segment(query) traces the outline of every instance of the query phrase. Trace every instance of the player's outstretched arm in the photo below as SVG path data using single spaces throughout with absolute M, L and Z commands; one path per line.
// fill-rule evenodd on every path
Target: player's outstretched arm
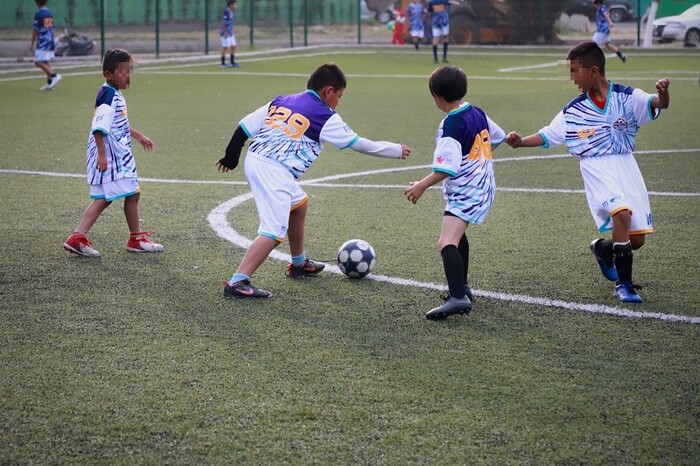
M 349 147 L 353 150 L 368 155 L 379 157 L 405 159 L 410 155 L 411 149 L 406 145 L 383 141 L 374 141 L 361 137 L 360 137 Z
M 154 142 L 144 134 L 138 131 L 133 128 L 130 128 L 131 136 L 138 141 L 141 146 L 147 151 L 151 151 L 154 150 L 155 146 Z
M 652 101 L 651 105 L 655 108 L 664 109 L 669 107 L 670 103 L 670 95 L 668 89 L 670 85 L 670 81 L 667 77 L 659 80 L 656 84 L 657 96 Z
M 523 138 L 516 132 L 510 132 L 507 136 L 505 140 L 506 143 L 513 148 L 528 147 L 538 147 L 543 145 L 544 141 L 542 137 L 539 133 L 535 133 L 531 135 L 527 136 Z
M 223 173 L 236 168 L 239 162 L 242 149 L 248 137 L 245 131 L 239 125 L 233 134 L 225 152 L 225 156 L 216 162 L 217 169 Z

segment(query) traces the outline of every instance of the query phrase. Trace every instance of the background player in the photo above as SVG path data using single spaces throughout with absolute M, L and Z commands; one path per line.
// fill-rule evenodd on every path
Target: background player
M 228 67 L 235 68 L 241 67 L 239 63 L 235 62 L 235 53 L 237 44 L 235 36 L 233 32 L 235 19 L 235 11 L 237 8 L 237 0 L 228 0 L 222 16 L 220 29 L 221 47 L 221 67 L 224 68 Z M 226 65 L 226 54 L 230 52 L 230 64 Z
M 508 134 L 506 142 L 513 147 L 552 147 L 564 142 L 571 154 L 579 158 L 589 208 L 600 233 L 612 231 L 612 239 L 595 239 L 590 246 L 606 279 L 616 282 L 615 295 L 620 301 L 638 303 L 643 302 L 632 280 L 633 250 L 638 249 L 645 243 L 645 234 L 653 232 L 651 211 L 646 186 L 633 154 L 637 132 L 641 125 L 657 118 L 662 110 L 670 105 L 669 80 L 665 78 L 656 82 L 656 95 L 608 81 L 605 75 L 605 55 L 596 43 L 591 41 L 576 46 L 569 53 L 570 77 L 583 93 L 572 100 L 554 118 L 550 124 L 536 133 L 523 138 L 515 131 Z
M 250 282 L 251 276 L 287 235 L 292 259 L 286 270 L 287 277 L 298 278 L 316 275 L 323 270 L 325 264 L 307 259 L 304 248 L 305 222 L 308 205 L 308 197 L 296 180 L 304 174 L 319 155 L 325 142 L 342 149 L 348 148 L 372 156 L 405 159 L 410 153 L 410 148 L 404 145 L 382 141 L 376 142 L 360 137 L 348 127 L 335 110 L 347 86 L 347 80 L 342 70 L 333 62 L 319 67 L 309 76 L 306 92 L 277 97 L 241 120 L 228 145 L 225 156 L 216 163 L 218 170 L 224 173 L 237 166 L 243 145 L 248 138 L 252 138 L 245 161 L 245 175 L 255 200 L 260 220 L 258 235 L 250 246 L 232 278 L 224 287 L 224 298 L 268 298 L 272 296 L 270 292 L 254 287 Z
M 433 47 L 434 62 L 438 64 L 438 46 L 441 36 L 443 41 L 443 63 L 448 63 L 447 57 L 449 41 L 450 24 L 449 21 L 449 9 L 450 5 L 459 5 L 459 3 L 453 0 L 430 0 L 428 4 L 428 12 L 430 12 L 432 17 L 432 29 L 433 39 L 432 43 Z
M 38 9 L 35 14 L 32 29 L 32 36 L 30 48 L 35 58 L 34 64 L 46 74 L 47 81 L 39 90 L 50 90 L 56 87 L 62 78 L 62 76 L 53 72 L 51 62 L 55 56 L 54 21 L 52 14 L 46 5 L 49 0 L 35 0 Z
M 407 7 L 407 14 L 409 21 L 409 32 L 412 38 L 416 50 L 419 50 L 419 43 L 424 39 L 424 25 L 423 18 L 425 11 L 424 5 L 422 4 L 422 0 L 412 0 L 410 4 Z
M 596 17 L 596 31 L 593 36 L 593 40 L 602 48 L 604 46 L 617 54 L 624 64 L 626 61 L 626 57 L 619 49 L 619 48 L 610 42 L 611 30 L 614 26 L 608 10 L 604 3 L 604 0 L 593 0 L 593 5 L 597 8 Z

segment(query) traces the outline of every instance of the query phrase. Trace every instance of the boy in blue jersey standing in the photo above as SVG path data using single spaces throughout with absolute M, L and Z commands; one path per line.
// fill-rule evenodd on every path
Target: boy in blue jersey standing
M 633 250 L 641 248 L 645 242 L 645 234 L 653 232 L 651 210 L 646 186 L 633 154 L 637 132 L 641 125 L 656 119 L 670 103 L 669 81 L 666 77 L 656 82 L 656 94 L 649 94 L 641 90 L 610 82 L 605 75 L 605 54 L 595 42 L 589 41 L 574 47 L 567 56 L 570 68 L 570 77 L 583 93 L 572 100 L 555 117 L 550 124 L 536 133 L 523 138 L 516 131 L 508 134 L 506 141 L 511 147 L 551 147 L 565 142 L 571 155 L 578 156 L 589 208 L 600 233 L 612 231 L 612 239 L 597 238 L 589 245 L 605 278 L 615 283 L 615 296 L 622 302 L 641 303 L 642 299 L 632 281 Z
M 33 54 L 35 59 L 34 64 L 46 74 L 47 81 L 39 90 L 53 90 L 62 78 L 61 75 L 53 72 L 51 62 L 55 56 L 54 25 L 54 19 L 47 5 L 48 0 L 35 0 L 38 10 L 35 14 L 32 29 L 32 36 L 30 49 Z
M 453 0 L 430 0 L 428 4 L 428 11 L 431 15 L 432 19 L 432 31 L 433 39 L 432 43 L 433 47 L 434 62 L 438 64 L 438 45 L 441 37 L 443 40 L 443 63 L 448 63 L 447 56 L 448 51 L 450 27 L 449 18 L 449 9 L 450 5 L 459 5 L 459 3 Z
M 492 152 L 505 138 L 505 132 L 480 109 L 463 100 L 467 93 L 467 76 L 462 70 L 454 66 L 443 66 L 434 71 L 429 80 L 429 89 L 437 107 L 447 114 L 438 127 L 431 173 L 405 190 L 405 196 L 415 205 L 426 190 L 437 183 L 443 182 L 443 195 L 446 202 L 438 246 L 442 259 L 449 290 L 449 295 L 443 304 L 427 312 L 426 318 L 430 320 L 441 320 L 453 314 L 463 314 L 471 312 L 473 296 L 467 281 L 469 261 L 469 243 L 465 232 L 470 224 L 482 224 L 493 202 L 495 187 Z
M 126 102 L 120 90 L 128 88 L 133 68 L 131 56 L 127 51 L 120 49 L 111 49 L 106 52 L 103 61 L 103 72 L 106 82 L 98 91 L 87 148 L 86 160 L 87 176 L 92 201 L 85 210 L 78 226 L 64 243 L 64 250 L 86 257 L 100 257 L 99 252 L 94 249 L 87 237 L 87 233 L 105 209 L 115 200 L 124 199 L 124 212 L 130 232 L 130 236 L 126 246 L 127 251 L 137 253 L 163 251 L 163 246 L 153 242 L 147 237 L 151 232 L 141 231 L 139 210 L 140 188 L 138 183 L 136 167 L 131 144 L 132 137 L 138 141 L 145 150 L 152 151 L 154 147 L 153 141 L 129 125 Z
M 223 158 L 216 162 L 218 170 L 225 173 L 238 165 L 241 151 L 247 139 L 252 137 L 245 160 L 245 176 L 254 197 L 260 221 L 258 235 L 249 247 L 236 271 L 224 287 L 223 296 L 229 298 L 270 298 L 273 294 L 251 285 L 251 277 L 272 251 L 288 236 L 291 258 L 285 274 L 291 278 L 313 277 L 324 269 L 325 264 L 308 259 L 304 250 L 305 222 L 309 199 L 297 181 L 308 169 L 320 154 L 324 144 L 328 143 L 340 149 L 349 148 L 360 153 L 385 158 L 404 159 L 410 155 L 409 146 L 383 141 L 373 141 L 358 136 L 335 111 L 347 86 L 346 76 L 337 64 L 327 63 L 317 68 L 309 77 L 306 91 L 297 94 L 278 96 L 241 120 L 230 141 Z
M 415 50 L 419 50 L 419 43 L 424 37 L 424 28 L 423 17 L 425 10 L 422 0 L 412 0 L 410 4 L 407 7 L 407 14 L 409 21 L 409 32 L 413 41 Z
M 235 68 L 241 67 L 239 63 L 235 62 L 235 54 L 237 43 L 233 31 L 235 19 L 235 11 L 237 7 L 237 0 L 228 0 L 221 19 L 220 31 L 221 45 L 221 67 L 224 68 L 228 67 Z M 226 53 L 230 53 L 230 65 L 226 64 Z
M 593 0 L 593 5 L 597 8 L 596 17 L 596 31 L 593 36 L 592 40 L 598 44 L 601 48 L 604 46 L 616 53 L 616 54 L 624 64 L 626 61 L 626 57 L 619 49 L 619 48 L 610 42 L 611 29 L 615 26 L 611 18 L 608 10 L 604 3 L 604 0 Z

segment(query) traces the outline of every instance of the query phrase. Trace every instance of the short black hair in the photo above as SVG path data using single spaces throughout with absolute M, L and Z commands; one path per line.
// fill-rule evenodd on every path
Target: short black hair
M 48 0 L 35 0 L 35 3 L 40 7 L 45 6 L 47 4 Z
M 462 99 L 466 96 L 468 84 L 467 77 L 464 71 L 457 67 L 452 65 L 438 67 L 431 75 L 429 81 L 429 88 L 431 95 L 444 98 L 448 102 L 454 102 Z
M 575 46 L 568 52 L 567 59 L 569 61 L 575 61 L 585 68 L 598 67 L 602 75 L 605 76 L 605 65 L 606 61 L 605 54 L 595 41 L 586 41 Z
M 347 86 L 347 80 L 345 75 L 341 68 L 336 64 L 332 62 L 319 66 L 310 76 L 307 83 L 307 89 L 311 90 L 318 91 L 329 85 L 333 87 L 334 90 L 345 89 Z
M 114 48 L 106 51 L 103 60 L 103 72 L 106 71 L 114 72 L 116 70 L 118 63 L 131 62 L 132 58 L 130 53 L 124 49 Z
M 237 0 L 228 0 L 227 2 L 227 6 L 229 6 L 235 3 L 237 3 Z
M 593 4 L 598 4 L 600 5 L 604 4 L 604 0 L 593 0 Z

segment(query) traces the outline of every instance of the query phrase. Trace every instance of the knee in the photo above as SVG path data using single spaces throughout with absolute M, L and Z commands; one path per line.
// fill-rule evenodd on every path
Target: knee
M 629 227 L 631 223 L 631 214 L 629 210 L 622 210 L 622 211 L 615 213 L 612 219 L 614 223 Z

